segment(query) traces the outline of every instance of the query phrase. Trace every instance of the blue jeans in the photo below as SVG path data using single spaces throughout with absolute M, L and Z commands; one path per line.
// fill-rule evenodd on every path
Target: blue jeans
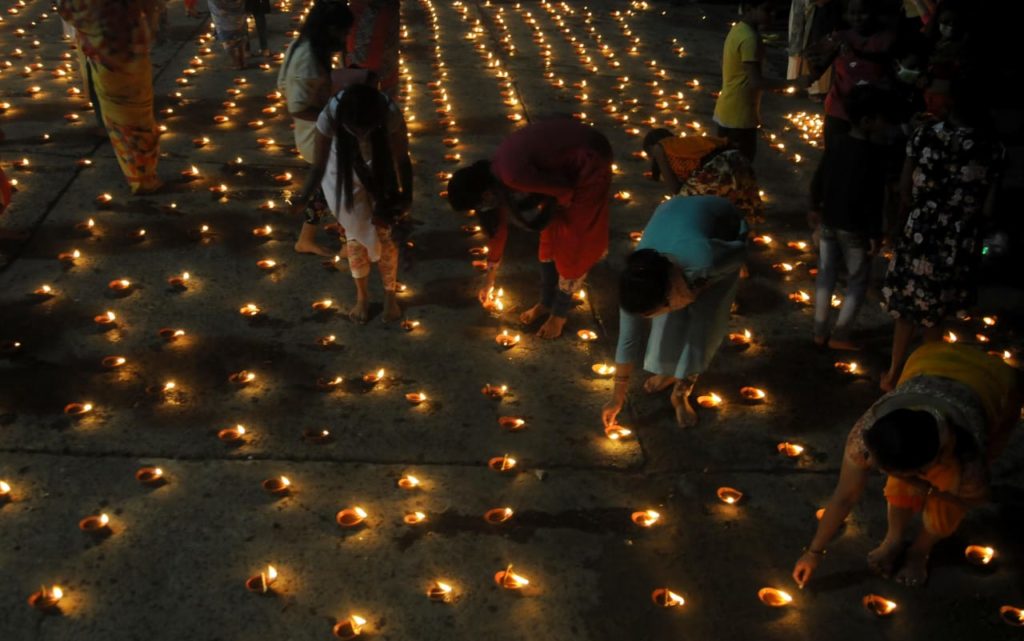
M 845 340 L 849 335 L 850 328 L 865 297 L 870 275 L 871 257 L 868 252 L 869 240 L 866 235 L 822 226 L 820 231 L 819 252 L 819 269 L 816 281 L 814 325 L 814 336 L 824 337 L 829 335 L 828 326 L 832 296 L 838 280 L 841 263 L 845 265 L 848 275 L 845 296 L 834 328 L 831 334 L 834 338 Z

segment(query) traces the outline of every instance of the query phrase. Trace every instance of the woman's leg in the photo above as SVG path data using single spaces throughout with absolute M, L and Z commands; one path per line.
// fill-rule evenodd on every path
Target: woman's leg
M 896 560 L 903 550 L 907 530 L 914 514 L 913 510 L 909 508 L 898 507 L 890 503 L 888 507 L 887 516 L 888 527 L 886 535 L 882 542 L 867 555 L 867 561 L 870 568 L 883 576 L 890 576 L 895 569 Z
M 829 346 L 834 349 L 855 350 L 859 347 L 850 341 L 850 334 L 852 326 L 866 295 L 871 267 L 871 257 L 868 253 L 868 240 L 860 234 L 838 231 L 837 238 L 848 273 L 846 292 Z
M 558 273 L 553 260 L 540 261 L 540 301 L 531 308 L 520 315 L 520 321 L 524 324 L 531 324 L 540 318 L 549 314 L 558 291 Z
M 683 379 L 678 379 L 673 389 L 671 396 L 671 402 L 675 411 L 677 424 L 681 427 L 685 428 L 695 426 L 698 422 L 698 417 L 689 400 L 699 376 L 695 374 Z
M 896 319 L 894 327 L 893 343 L 890 368 L 881 380 L 880 386 L 883 391 L 890 391 L 895 388 L 903 369 L 909 351 L 909 347 L 914 333 L 915 326 L 911 321 L 904 319 Z
M 385 295 L 383 318 L 385 322 L 394 321 L 400 319 L 402 315 L 402 310 L 397 300 L 397 278 L 399 255 L 398 248 L 391 236 L 391 230 L 387 228 L 376 228 L 381 247 L 381 254 L 378 266 Z
M 266 14 L 260 11 L 258 11 L 252 14 L 254 19 L 259 43 L 261 55 L 268 55 L 269 51 L 267 29 Z
M 355 304 L 349 313 L 349 318 L 358 323 L 365 323 L 369 317 L 369 293 L 368 278 L 370 270 L 370 262 L 367 249 L 362 244 L 355 240 L 348 241 L 350 271 L 354 279 L 357 291 L 357 298 Z
M 823 226 L 821 230 L 819 245 L 819 270 L 816 278 L 813 340 L 819 347 L 825 344 L 829 336 L 828 324 L 831 308 L 831 298 L 837 281 L 839 264 L 842 255 L 835 231 Z
M 298 240 L 294 246 L 295 252 L 325 256 L 329 256 L 330 252 L 316 241 L 316 234 L 320 221 L 330 212 L 321 187 L 318 187 L 314 192 L 306 208 L 305 217 Z
M 159 150 L 158 134 L 153 113 L 153 88 L 149 56 L 147 51 L 115 71 L 104 66 L 89 62 L 93 87 L 102 108 L 104 122 L 120 166 L 134 193 L 147 193 L 157 189 L 162 185 L 156 173 Z

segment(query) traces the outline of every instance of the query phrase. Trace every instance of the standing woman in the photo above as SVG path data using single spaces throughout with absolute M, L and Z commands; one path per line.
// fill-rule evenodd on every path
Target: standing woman
M 271 12 L 270 0 L 245 0 L 245 9 L 247 14 L 252 15 L 256 29 L 259 45 L 260 55 L 265 58 L 270 56 L 268 40 L 266 16 Z M 248 35 L 246 39 L 248 44 Z
M 302 208 L 318 185 L 322 188 L 329 207 L 347 232 L 349 265 L 357 290 L 357 299 L 349 318 L 363 324 L 369 318 L 369 292 L 368 279 L 371 263 L 378 263 L 385 295 L 383 320 L 398 320 L 402 313 L 396 298 L 398 249 L 391 235 L 391 227 L 410 210 L 412 199 L 412 165 L 409 153 L 407 129 L 401 110 L 383 93 L 367 85 L 354 85 L 337 94 L 318 117 L 314 167 L 294 207 Z
M 350 0 L 349 5 L 355 18 L 355 27 L 349 35 L 347 50 L 347 63 L 351 65 L 371 70 L 379 77 L 381 90 L 393 100 L 397 100 L 399 89 L 400 0 Z
M 217 39 L 220 41 L 234 68 L 239 70 L 245 68 L 245 44 L 247 36 L 247 25 L 246 0 L 207 0 Z
M 893 254 L 882 290 L 887 310 L 896 319 L 890 368 L 880 383 L 884 391 L 892 390 L 900 378 L 915 330 L 920 330 L 925 341 L 941 341 L 943 321 L 967 310 L 974 301 L 976 273 L 982 250 L 981 228 L 984 217 L 991 214 L 994 205 L 997 166 L 1002 156 L 1002 147 L 979 126 L 984 120 L 984 107 L 975 97 L 985 94 L 973 86 L 967 87 L 965 77 L 952 81 L 950 111 L 945 119 L 924 124 L 910 138 L 901 180 L 901 206 L 907 215 L 902 229 L 894 240 Z
M 707 369 L 727 331 L 730 310 L 736 294 L 741 268 L 746 256 L 747 224 L 739 210 L 728 200 L 715 196 L 677 196 L 659 206 L 649 221 L 637 250 L 630 255 L 620 281 L 620 322 L 613 401 L 604 406 L 602 417 L 606 426 L 613 426 L 624 404 L 634 363 L 642 361 L 644 369 L 654 374 L 644 384 L 645 392 L 653 394 L 669 388 L 677 422 L 682 427 L 695 426 L 698 418 L 688 399 L 700 374 Z
M 58 13 L 75 28 L 77 43 L 86 59 L 87 72 L 100 107 L 103 121 L 122 171 L 134 194 L 151 193 L 162 185 L 156 172 L 159 149 L 158 133 L 153 112 L 153 85 L 149 51 L 152 30 L 159 15 L 158 0 L 124 0 L 114 3 L 104 0 L 58 0 Z
M 303 159 L 311 165 L 315 159 L 316 127 L 317 119 L 332 96 L 332 55 L 343 50 L 353 22 L 353 14 L 343 2 L 316 2 L 300 29 L 298 38 L 288 47 L 276 84 L 285 97 L 289 114 L 293 118 L 295 143 Z M 294 247 L 297 252 L 328 256 L 329 252 L 316 242 L 316 232 L 321 218 L 330 211 L 318 184 L 309 200 L 299 238 Z

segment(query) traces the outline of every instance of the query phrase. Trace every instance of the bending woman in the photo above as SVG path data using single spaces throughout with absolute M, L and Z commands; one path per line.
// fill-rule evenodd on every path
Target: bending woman
M 737 291 L 741 268 L 746 256 L 747 223 L 741 213 L 726 199 L 712 196 L 674 197 L 656 209 L 645 230 L 637 251 L 630 255 L 620 281 L 620 322 L 613 401 L 604 406 L 602 418 L 606 426 L 614 425 L 624 403 L 634 363 L 642 360 L 644 369 L 653 373 L 644 386 L 645 392 L 654 393 L 672 387 L 671 400 L 678 424 L 685 428 L 697 424 L 697 416 L 688 399 L 700 373 L 706 370 L 726 333 L 730 310 Z
M 889 476 L 883 492 L 888 503 L 888 530 L 882 543 L 868 554 L 868 566 L 886 577 L 897 570 L 896 562 L 906 549 L 903 565 L 896 574 L 897 581 L 916 586 L 926 581 L 928 557 L 935 543 L 953 534 L 970 508 L 986 502 L 989 494 L 988 466 L 1005 444 L 1020 415 L 1021 397 L 1016 372 L 999 359 L 966 346 L 936 342 L 924 344 L 909 357 L 897 388 L 880 399 L 855 423 L 848 436 L 838 483 L 811 542 L 793 568 L 793 578 L 802 587 L 811 578 L 824 555 L 825 549 L 861 496 L 873 467 Z M 906 540 L 915 513 L 921 515 L 921 529 L 907 548 Z

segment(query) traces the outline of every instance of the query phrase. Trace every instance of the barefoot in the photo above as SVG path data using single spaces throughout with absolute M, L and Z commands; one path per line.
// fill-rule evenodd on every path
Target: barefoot
M 871 570 L 885 577 L 890 576 L 895 566 L 895 562 L 903 548 L 903 543 L 899 541 L 892 542 L 885 540 L 877 547 L 867 554 L 867 564 Z
M 677 392 L 674 391 L 670 399 L 675 410 L 676 420 L 678 425 L 683 428 L 687 428 L 696 426 L 698 422 L 698 417 L 689 400 L 687 390 Z
M 546 320 L 537 332 L 538 337 L 546 339 L 553 339 L 557 338 L 561 335 L 567 319 L 565 318 L 552 315 Z
M 860 346 L 853 341 L 833 338 L 828 341 L 828 347 L 831 349 L 841 351 L 860 351 Z
M 882 376 L 879 386 L 882 391 L 889 392 L 895 389 L 898 379 L 898 375 L 894 374 L 891 370 Z
M 648 378 L 644 383 L 643 388 L 646 393 L 651 394 L 656 394 L 674 385 L 679 380 L 671 376 L 655 375 Z
M 297 253 L 304 254 L 310 254 L 322 256 L 331 256 L 330 252 L 325 248 L 315 242 L 307 242 L 300 240 L 294 244 L 294 249 Z
M 382 319 L 382 321 L 386 323 L 396 321 L 402 317 L 403 313 L 402 309 L 398 302 L 395 292 L 386 292 L 385 294 L 384 309 Z
M 357 299 L 356 303 L 349 312 L 349 318 L 354 322 L 361 324 L 365 324 L 369 318 L 369 303 L 368 299 Z
M 919 587 L 924 585 L 928 577 L 928 565 L 929 555 L 916 551 L 912 546 L 908 551 L 903 566 L 894 578 L 898 582 L 911 587 Z
M 532 324 L 535 321 L 541 317 L 549 314 L 550 309 L 539 303 L 534 306 L 520 315 L 520 322 L 526 325 Z

